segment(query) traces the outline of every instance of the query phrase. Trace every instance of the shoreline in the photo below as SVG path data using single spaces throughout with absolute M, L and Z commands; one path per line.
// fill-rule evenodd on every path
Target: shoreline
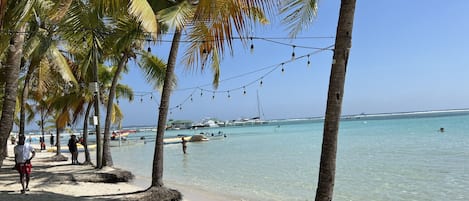
M 118 200 L 124 198 L 132 193 L 148 189 L 150 181 L 135 175 L 135 178 L 128 182 L 108 183 L 103 183 L 83 182 L 78 180 L 70 179 L 83 175 L 99 172 L 109 172 L 114 170 L 119 167 L 114 168 L 106 167 L 101 170 L 94 169 L 94 167 L 85 165 L 71 165 L 71 153 L 61 153 L 69 159 L 66 161 L 51 162 L 46 160 L 55 155 L 55 153 L 44 151 L 41 152 L 38 145 L 32 144 L 36 151 L 36 155 L 32 162 L 33 168 L 29 188 L 32 190 L 24 194 L 20 194 L 21 186 L 17 171 L 12 169 L 14 162 L 13 146 L 8 140 L 8 157 L 4 159 L 4 163 L 0 170 L 0 200 L 8 200 L 12 201 L 21 200 L 54 201 L 71 200 Z M 170 181 L 165 181 L 165 186 L 180 191 L 183 196 L 183 201 L 220 201 L 243 200 L 215 192 L 211 192 L 200 189 L 194 186 L 185 185 Z M 79 154 L 79 161 L 84 161 L 84 154 Z

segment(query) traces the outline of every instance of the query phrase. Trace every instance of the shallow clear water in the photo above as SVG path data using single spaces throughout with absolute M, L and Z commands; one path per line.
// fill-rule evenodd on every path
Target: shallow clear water
M 469 119 L 469 115 L 436 117 L 343 121 L 340 129 L 337 161 L 336 180 L 334 192 L 334 200 L 344 201 L 355 200 L 405 201 L 410 200 L 469 200 Z M 194 143 L 188 143 L 188 154 L 184 155 L 180 144 L 165 145 L 165 158 L 164 181 L 192 185 L 209 191 L 223 192 L 250 200 L 262 201 L 267 200 L 314 200 L 316 188 L 323 126 L 323 122 L 310 122 L 308 123 L 259 126 L 218 128 L 204 131 L 215 132 L 222 131 L 229 135 L 225 139 Z M 140 179 L 150 182 L 154 143 L 113 148 L 113 157 L 115 165 L 131 171 Z M 173 136 L 179 134 L 194 134 L 194 131 L 167 131 L 165 136 Z M 149 139 L 155 133 L 138 133 L 137 136 L 145 135 Z M 437 132 L 440 127 L 446 128 L 444 133 Z

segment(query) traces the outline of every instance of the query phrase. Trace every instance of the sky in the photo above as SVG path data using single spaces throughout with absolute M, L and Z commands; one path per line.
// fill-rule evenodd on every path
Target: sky
M 469 51 L 468 24 L 469 14 L 469 1 L 463 0 L 439 1 L 435 0 L 417 1 L 397 0 L 393 1 L 375 0 L 357 0 L 352 38 L 352 46 L 348 64 L 342 113 L 343 115 L 453 109 L 469 108 Z M 319 1 L 318 16 L 311 25 L 298 35 L 298 39 L 281 39 L 289 37 L 285 26 L 280 24 L 278 19 L 272 19 L 270 25 L 256 29 L 252 36 L 271 40 L 253 39 L 254 52 L 249 51 L 250 41 L 245 47 L 236 39 L 233 55 L 226 54 L 221 64 L 220 85 L 216 91 L 211 85 L 213 76 L 210 69 L 188 69 L 181 63 L 186 47 L 181 45 L 176 70 L 178 85 L 171 98 L 169 119 L 200 121 L 204 118 L 217 118 L 223 120 L 231 120 L 259 116 L 258 108 L 261 108 L 260 117 L 266 119 L 300 118 L 324 116 L 325 112 L 328 87 L 333 52 L 329 50 L 320 51 L 310 48 L 323 48 L 333 45 L 340 5 L 340 1 Z M 131 61 L 128 73 L 123 76 L 122 82 L 132 87 L 137 95 L 134 101 L 119 100 L 119 104 L 125 116 L 123 126 L 148 125 L 156 125 L 160 98 L 160 93 L 145 81 L 144 75 L 138 68 L 134 61 Z M 152 53 L 166 61 L 169 53 L 170 43 L 164 42 L 152 47 Z M 293 46 L 296 57 L 304 56 L 291 61 Z M 308 53 L 311 65 L 307 67 Z M 146 96 L 141 92 L 149 92 Z

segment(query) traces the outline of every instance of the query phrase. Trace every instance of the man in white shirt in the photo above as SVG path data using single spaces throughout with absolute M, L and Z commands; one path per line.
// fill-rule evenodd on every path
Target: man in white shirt
M 20 180 L 22 187 L 21 193 L 23 194 L 27 191 L 29 191 L 28 185 L 29 185 L 30 176 L 32 168 L 31 161 L 32 157 L 33 159 L 35 155 L 35 151 L 34 149 L 29 143 L 25 143 L 25 136 L 20 134 L 18 143 L 19 144 L 14 147 L 15 161 L 15 166 L 20 175 Z M 32 153 L 32 156 L 30 156 L 30 153 Z

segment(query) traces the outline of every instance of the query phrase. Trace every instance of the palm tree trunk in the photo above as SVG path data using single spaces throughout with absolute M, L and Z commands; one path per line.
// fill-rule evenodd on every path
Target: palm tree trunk
M 18 33 L 15 33 L 10 41 L 10 45 L 8 49 L 7 55 L 7 60 L 4 66 L 5 74 L 5 82 L 4 97 L 2 111 L 0 121 L 0 168 L 3 164 L 4 158 L 8 155 L 7 148 L 7 141 L 12 129 L 14 121 L 14 114 L 16 102 L 17 91 L 19 74 L 21 62 L 23 51 L 23 47 L 25 35 L 24 33 L 26 25 L 23 25 L 18 31 Z
M 91 109 L 93 105 L 93 103 L 91 102 L 89 102 L 85 114 L 83 128 L 83 137 L 85 157 L 85 162 L 82 164 L 91 164 L 91 160 L 89 150 L 87 144 L 88 146 L 88 119 Z
M 56 154 L 57 156 L 61 155 L 61 151 L 60 136 L 60 130 L 58 125 L 56 122 L 56 140 L 57 138 L 56 142 L 57 140 L 56 145 Z
M 173 87 L 172 82 L 174 76 L 174 72 L 177 54 L 179 46 L 179 42 L 181 37 L 181 29 L 177 28 L 173 37 L 172 44 L 170 52 L 166 69 L 166 75 L 165 75 L 162 93 L 159 110 L 158 122 L 157 123 L 157 133 L 153 163 L 152 180 L 151 187 L 161 187 L 164 185 L 163 182 L 163 140 L 167 117 L 170 99 L 171 91 Z
M 318 184 L 315 201 L 331 201 L 333 196 L 333 190 L 335 182 L 336 159 L 338 134 L 341 112 L 344 88 L 346 71 L 351 44 L 353 24 L 356 0 L 342 0 L 340 10 L 333 58 L 328 95 L 328 96 L 323 135 Z
M 128 59 L 128 56 L 125 52 L 120 60 L 113 78 L 108 98 L 106 115 L 105 124 L 104 134 L 103 153 L 103 166 L 113 166 L 113 162 L 111 153 L 110 148 L 110 130 L 111 120 L 113 108 L 113 102 L 115 95 L 119 77 L 122 70 L 126 64 Z
M 29 93 L 29 85 L 32 74 L 33 69 L 30 64 L 24 82 L 24 84 L 20 100 L 20 126 L 19 133 L 20 135 L 24 135 L 25 123 L 25 106 Z
M 93 36 L 93 64 L 92 68 L 93 72 L 93 84 L 95 84 L 94 89 L 94 118 L 92 118 L 98 122 L 93 122 L 95 123 L 96 141 L 97 145 L 96 152 L 96 158 L 97 162 L 96 164 L 96 168 L 100 169 L 103 167 L 102 164 L 102 159 L 103 155 L 102 148 L 102 142 L 100 128 L 100 122 L 99 101 L 99 93 L 99 89 L 98 66 L 99 60 L 98 55 L 97 53 L 99 48 L 98 47 L 97 40 L 95 36 Z

